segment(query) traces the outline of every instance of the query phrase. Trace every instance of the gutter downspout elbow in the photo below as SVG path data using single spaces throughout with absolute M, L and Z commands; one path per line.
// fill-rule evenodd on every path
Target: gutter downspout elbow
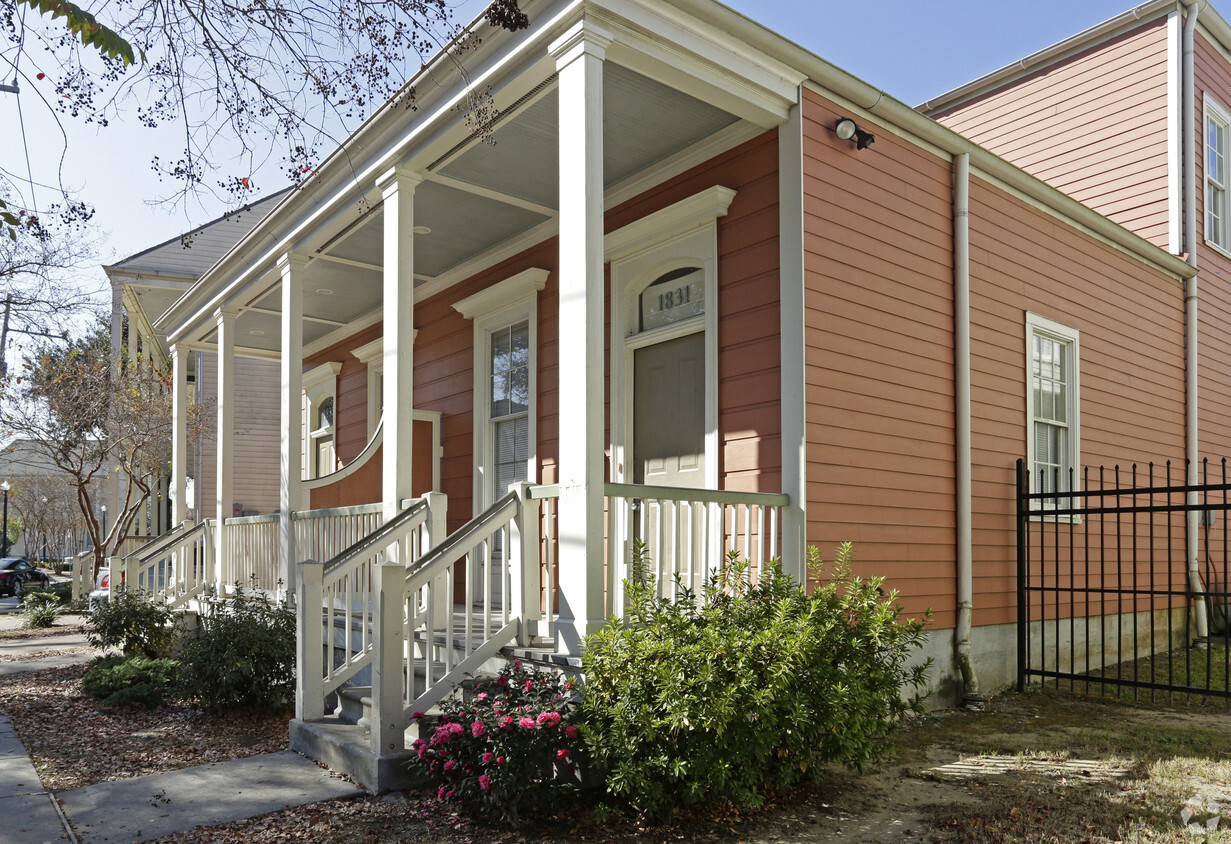
M 972 563 L 971 421 L 969 206 L 969 153 L 961 153 L 954 157 L 955 173 L 953 213 L 954 241 L 955 383 L 955 434 L 957 617 L 955 633 L 956 655 L 963 686 L 963 706 L 979 709 L 983 702 L 972 658 L 972 619 L 973 607 Z
M 1200 4 L 1197 0 L 1186 0 L 1186 17 L 1183 31 L 1182 104 L 1182 131 L 1184 199 L 1184 240 L 1187 262 L 1196 270 L 1198 265 L 1198 243 L 1196 197 L 1196 161 L 1194 36 Z M 1199 482 L 1198 369 L 1198 315 L 1199 311 L 1198 276 L 1195 272 L 1185 283 L 1185 395 L 1187 484 L 1191 487 Z M 1204 644 L 1208 639 L 1208 621 L 1204 597 L 1205 589 L 1200 577 L 1198 511 L 1191 509 L 1186 514 L 1186 536 L 1189 588 L 1194 605 L 1194 614 L 1198 642 Z M 1197 491 L 1189 491 L 1185 502 L 1193 509 L 1199 503 Z

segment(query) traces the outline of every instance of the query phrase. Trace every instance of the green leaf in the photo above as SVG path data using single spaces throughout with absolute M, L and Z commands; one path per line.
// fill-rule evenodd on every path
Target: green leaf
M 67 29 L 78 37 L 82 44 L 97 49 L 104 57 L 122 60 L 124 64 L 131 65 L 136 63 L 138 52 L 143 63 L 146 57 L 143 52 L 134 50 L 131 44 L 116 32 L 102 24 L 90 13 L 68 0 L 19 0 L 54 20 L 62 18 Z

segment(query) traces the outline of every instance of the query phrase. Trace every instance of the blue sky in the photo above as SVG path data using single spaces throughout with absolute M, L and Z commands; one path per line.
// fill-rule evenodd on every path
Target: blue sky
M 728 0 L 730 6 L 912 106 L 1131 8 L 1131 0 L 997 0 L 993 3 L 955 0 Z M 97 263 L 109 263 L 204 223 L 225 209 L 213 203 L 192 203 L 178 209 L 149 206 L 146 201 L 169 192 L 169 184 L 159 184 L 149 166 L 153 155 L 174 156 L 177 146 L 173 129 L 148 130 L 122 120 L 102 130 L 65 120 L 68 142 L 63 180 L 97 208 L 97 221 L 105 236 L 105 248 Z M 35 181 L 54 182 L 62 145 L 41 104 L 27 91 L 21 95 Z M 25 163 L 17 140 L 18 114 L 14 95 L 0 93 L 0 126 L 6 127 L 0 162 L 10 172 L 25 173 Z M 458 18 L 470 18 L 482 8 L 482 0 L 466 0 L 459 7 Z M 276 191 L 282 183 L 260 183 L 263 191 Z M 45 189 L 39 196 L 43 205 L 53 197 Z M 98 284 L 103 277 L 99 270 L 89 276 Z

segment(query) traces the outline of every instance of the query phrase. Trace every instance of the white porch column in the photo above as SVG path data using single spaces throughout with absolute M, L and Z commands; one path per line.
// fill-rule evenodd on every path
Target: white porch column
M 780 267 L 779 289 L 780 305 L 780 391 L 782 491 L 790 496 L 790 505 L 782 510 L 782 535 L 781 558 L 783 571 L 802 583 L 806 582 L 807 474 L 805 347 L 804 243 L 803 128 L 801 105 L 792 106 L 787 122 L 779 127 L 779 233 Z
M 228 568 L 227 564 L 225 519 L 230 517 L 233 498 L 233 473 L 235 390 L 235 311 L 220 308 L 215 314 L 217 329 L 217 424 L 216 438 L 217 454 L 216 467 L 217 471 L 215 513 L 217 522 L 214 533 L 215 568 L 214 579 L 220 590 L 224 588 L 223 577 Z
M 557 63 L 559 112 L 559 352 L 560 406 L 559 590 L 558 649 L 578 654 L 583 638 L 603 624 L 604 521 L 603 510 L 604 458 L 604 386 L 603 113 L 602 84 L 605 50 L 612 38 L 591 23 L 583 20 L 549 48 Z
M 288 253 L 279 258 L 278 266 L 281 277 L 281 303 L 280 406 L 281 410 L 280 467 L 279 577 L 284 580 L 288 594 L 295 594 L 298 564 L 292 513 L 301 508 L 302 484 L 303 415 L 302 410 L 303 332 L 303 273 L 306 266 L 306 258 Z
M 131 376 L 140 377 L 138 354 L 139 350 L 139 335 L 135 317 L 131 314 L 128 321 L 127 340 L 127 370 Z M 134 535 L 147 535 L 146 527 L 148 512 L 148 499 L 136 508 L 133 518 L 128 529 L 128 533 Z M 134 463 L 133 467 L 134 477 L 140 477 L 146 473 L 146 467 Z M 133 494 L 134 500 L 139 493 L 138 488 L 133 484 Z M 116 518 L 121 516 L 117 509 Z
M 413 214 L 414 192 L 422 177 L 405 169 L 393 168 L 377 180 L 383 196 L 383 409 L 384 427 L 382 451 L 382 497 L 384 522 L 392 519 L 399 511 L 401 501 L 412 496 L 413 341 L 414 337 Z
M 172 515 L 171 520 L 173 525 L 180 525 L 186 518 L 187 509 L 186 492 L 186 478 L 189 462 L 187 435 L 187 407 L 188 393 L 186 352 L 178 346 L 172 344 L 170 351 L 172 362 L 173 428 L 171 474 L 171 481 L 174 486 Z

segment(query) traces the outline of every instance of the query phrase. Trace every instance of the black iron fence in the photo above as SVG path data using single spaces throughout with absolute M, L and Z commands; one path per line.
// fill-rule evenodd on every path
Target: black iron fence
M 1184 693 L 1231 699 L 1231 538 L 1225 528 L 1231 499 L 1227 460 L 1201 463 L 1196 483 L 1188 484 L 1188 466 L 1170 463 L 1052 474 L 1033 486 L 1024 460 L 1017 461 L 1018 653 L 1018 687 L 1034 681 L 1102 695 Z M 1196 543 L 1190 554 L 1188 520 L 1196 519 Z

